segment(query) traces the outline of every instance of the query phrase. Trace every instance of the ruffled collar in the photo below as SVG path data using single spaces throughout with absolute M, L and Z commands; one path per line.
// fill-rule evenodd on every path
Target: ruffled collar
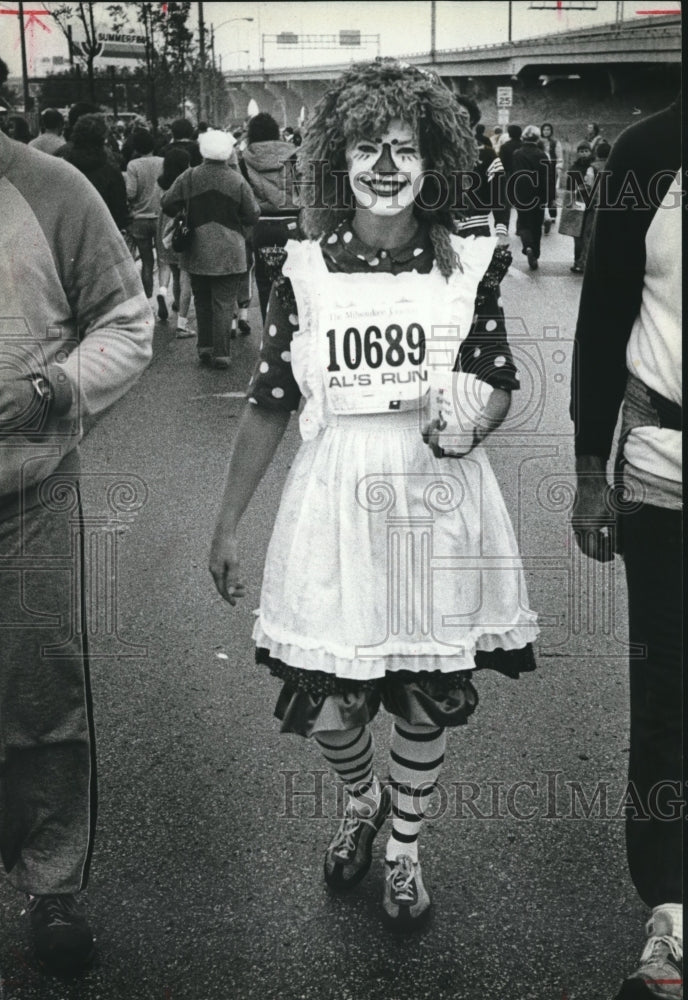
M 428 270 L 432 267 L 434 253 L 428 227 L 421 223 L 412 239 L 404 245 L 391 249 L 371 246 L 363 242 L 353 231 L 350 218 L 341 222 L 333 232 L 321 238 L 320 243 L 323 255 L 334 263 L 336 269 L 357 270 L 377 268 L 381 271 L 395 270 L 399 268 L 407 270 L 410 265 L 422 272 Z

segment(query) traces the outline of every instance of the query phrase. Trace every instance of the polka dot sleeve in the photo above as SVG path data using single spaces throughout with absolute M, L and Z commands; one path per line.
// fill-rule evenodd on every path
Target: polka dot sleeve
M 496 289 L 484 289 L 476 301 L 476 311 L 471 329 L 465 340 L 461 345 L 455 369 L 472 374 L 494 387 L 512 391 L 520 388 L 515 365 L 507 339 L 503 309 Z
M 259 358 L 245 395 L 250 403 L 275 411 L 294 412 L 298 409 L 301 393 L 292 371 L 290 350 L 293 331 L 298 328 L 298 319 L 291 283 L 281 276 L 272 286 L 266 316 Z

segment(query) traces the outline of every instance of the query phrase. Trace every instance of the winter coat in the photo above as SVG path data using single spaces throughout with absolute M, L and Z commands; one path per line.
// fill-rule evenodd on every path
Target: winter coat
M 112 162 L 105 147 L 96 148 L 88 147 L 76 147 L 71 143 L 69 148 L 62 157 L 85 175 L 104 200 L 118 228 L 123 231 L 128 225 L 130 220 L 125 183 L 122 173 Z
M 528 202 L 535 198 L 543 206 L 548 204 L 550 195 L 549 182 L 550 178 L 549 163 L 546 153 L 535 142 L 523 142 L 515 151 L 513 157 L 513 174 L 527 173 L 532 176 L 522 178 L 514 185 L 517 201 Z
M 188 205 L 189 220 L 192 236 L 190 248 L 180 255 L 183 267 L 188 273 L 212 276 L 244 273 L 248 268 L 246 250 L 245 229 L 253 225 L 259 217 L 260 210 L 249 185 L 235 168 L 218 161 L 204 161 L 200 166 L 188 169 L 175 180 L 171 188 L 162 195 L 162 208 L 166 215 L 174 216 Z
M 296 210 L 294 199 L 294 176 L 296 153 L 293 144 L 278 140 L 271 140 L 249 144 L 242 154 L 241 167 L 243 175 L 248 181 L 260 206 L 262 215 L 278 214 L 294 214 Z

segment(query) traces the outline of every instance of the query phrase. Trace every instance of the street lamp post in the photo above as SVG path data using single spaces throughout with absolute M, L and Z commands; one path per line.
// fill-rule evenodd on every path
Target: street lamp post
M 211 28 L 211 41 L 213 64 L 213 68 L 215 64 L 214 32 L 228 24 L 234 22 L 254 22 L 254 17 L 233 17 L 235 18 L 230 18 L 222 22 L 218 25 L 213 25 Z M 249 50 L 245 50 L 236 50 L 234 51 L 249 52 Z M 221 68 L 221 61 L 222 57 L 220 54 L 220 70 Z M 234 53 L 225 53 L 229 55 Z

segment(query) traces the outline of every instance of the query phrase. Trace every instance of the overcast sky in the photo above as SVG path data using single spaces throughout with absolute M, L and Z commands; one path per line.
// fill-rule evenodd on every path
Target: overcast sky
M 325 2 L 253 2 L 242 0 L 238 2 L 204 2 L 205 24 L 215 26 L 215 48 L 224 70 L 259 68 L 260 54 L 264 52 L 266 68 L 348 62 L 353 58 L 369 58 L 378 55 L 399 55 L 426 52 L 430 49 L 432 4 L 427 0 L 377 0 L 329 0 Z M 440 0 L 436 4 L 436 43 L 438 50 L 495 43 L 507 40 L 509 3 L 498 0 Z M 530 0 L 513 0 L 512 34 L 515 39 L 614 21 L 617 4 L 612 0 L 600 0 L 596 10 L 575 10 L 531 9 Z M 66 55 L 66 43 L 57 26 L 44 16 L 26 27 L 30 63 L 42 56 Z M 14 77 L 21 72 L 17 17 L 0 16 L 0 55 L 6 60 Z M 646 10 L 680 10 L 677 0 L 625 0 L 623 17 L 635 20 Z M 359 48 L 324 47 L 324 36 L 355 28 L 363 35 L 375 36 Z M 305 35 L 321 36 L 313 40 L 317 48 L 278 45 L 274 36 L 284 32 L 294 32 L 303 43 Z M 106 3 L 95 3 L 98 25 L 107 28 Z M 0 10 L 17 12 L 18 4 L 0 1 Z M 41 9 L 42 3 L 24 3 L 27 10 Z M 195 26 L 197 4 L 193 4 Z

